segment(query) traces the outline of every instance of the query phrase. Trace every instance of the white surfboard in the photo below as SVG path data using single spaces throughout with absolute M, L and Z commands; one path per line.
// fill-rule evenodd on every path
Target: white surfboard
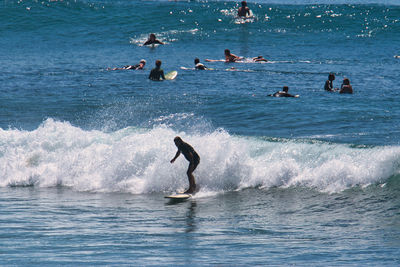
M 170 195 L 164 197 L 166 198 L 176 200 L 183 200 L 191 198 L 192 196 L 191 194 L 179 193 L 175 193 L 177 194 L 174 194 Z
M 178 74 L 178 72 L 176 71 L 170 71 L 172 72 L 168 72 L 165 76 L 166 80 L 172 80 L 176 78 Z

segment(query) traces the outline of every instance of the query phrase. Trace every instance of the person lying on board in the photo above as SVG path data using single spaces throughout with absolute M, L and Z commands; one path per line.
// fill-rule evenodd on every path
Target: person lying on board
M 261 56 L 255 57 L 252 59 L 254 62 L 268 62 L 268 60 L 264 58 L 262 57 L 264 56 L 259 55 Z
M 159 44 L 164 45 L 164 43 L 157 39 L 156 38 L 155 34 L 151 33 L 149 36 L 149 38 L 143 45 Z
M 247 3 L 246 1 L 242 1 L 241 4 L 243 6 L 239 7 L 237 15 L 240 17 L 246 17 L 247 15 L 250 16 L 250 10 L 248 6 L 247 8 Z
M 108 68 L 108 70 L 140 70 L 144 69 L 145 63 L 146 65 L 146 60 L 142 59 L 143 60 L 140 60 L 139 64 L 133 65 L 127 65 L 123 67 L 119 68 L 114 68 L 112 69 Z
M 298 95 L 292 95 L 288 93 L 289 88 L 288 86 L 284 86 L 282 90 L 283 91 L 274 92 L 276 93 L 272 94 L 271 94 L 267 96 L 280 97 L 298 97 Z
M 149 79 L 155 81 L 165 80 L 164 72 L 161 68 L 161 66 L 162 62 L 160 60 L 156 60 L 155 65 L 157 66 L 153 69 L 152 69 L 149 75 Z
M 207 67 L 203 64 L 199 62 L 201 61 L 197 58 L 194 59 L 195 69 L 198 70 L 207 70 Z
M 236 62 L 244 59 L 242 58 L 244 57 L 240 57 L 235 55 L 231 53 L 229 49 L 226 49 L 224 50 L 225 60 L 217 60 L 209 59 L 205 59 L 205 61 L 210 62 Z

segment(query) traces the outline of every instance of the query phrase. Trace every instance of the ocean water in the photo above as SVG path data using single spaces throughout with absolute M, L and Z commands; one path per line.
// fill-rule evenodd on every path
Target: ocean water
M 203 266 L 400 266 L 400 96 L 398 78 L 400 69 L 400 4 L 397 0 L 247 1 L 255 17 L 246 21 L 234 17 L 240 1 L 130 1 L 126 0 L 58 1 L 2 0 L 0 7 L 0 266 L 75 266 L 80 265 L 135 266 L 186 265 Z M 201 156 L 201 163 L 194 173 L 200 190 L 192 199 L 177 203 L 167 201 L 163 196 L 187 188 L 187 162 L 182 155 L 173 165 L 169 162 L 177 151 L 172 139 L 178 135 L 192 145 Z M 339 87 L 346 76 L 354 88 L 354 95 L 325 92 L 323 87 L 330 71 L 336 74 L 335 87 Z M 156 59 L 161 59 L 164 72 L 177 70 L 179 74 L 174 81 L 153 82 L 147 79 Z M 205 59 L 223 59 L 226 48 L 246 59 L 240 63 L 205 62 Z M 300 98 L 273 98 L 267 96 L 287 85 Z M 138 63 L 143 57 L 147 62 L 144 70 L 109 70 L 115 67 Z M 142 45 L 150 33 L 154 33 L 165 45 L 147 47 Z M 195 71 L 193 61 L 196 56 L 213 71 Z M 253 63 L 252 58 L 261 55 L 269 60 L 265 63 Z

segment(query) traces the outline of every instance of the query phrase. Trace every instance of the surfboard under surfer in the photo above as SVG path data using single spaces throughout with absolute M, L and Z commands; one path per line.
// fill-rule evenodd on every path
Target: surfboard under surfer
M 178 149 L 175 156 L 170 162 L 172 164 L 179 156 L 182 153 L 184 156 L 189 162 L 189 166 L 187 172 L 187 174 L 189 182 L 189 189 L 184 192 L 184 193 L 191 194 L 195 192 L 196 192 L 196 187 L 195 178 L 193 174 L 194 171 L 197 167 L 200 162 L 200 158 L 196 151 L 194 150 L 192 146 L 187 143 L 186 143 L 178 136 L 174 138 L 174 142 L 176 146 Z

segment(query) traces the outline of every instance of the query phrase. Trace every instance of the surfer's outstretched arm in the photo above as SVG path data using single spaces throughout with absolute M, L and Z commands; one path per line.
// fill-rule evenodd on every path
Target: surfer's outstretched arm
M 179 157 L 180 153 L 180 151 L 178 150 L 175 156 L 170 162 L 171 163 L 172 163 Z
M 219 60 L 209 59 L 205 59 L 206 62 L 225 62 L 225 60 L 217 59 Z

